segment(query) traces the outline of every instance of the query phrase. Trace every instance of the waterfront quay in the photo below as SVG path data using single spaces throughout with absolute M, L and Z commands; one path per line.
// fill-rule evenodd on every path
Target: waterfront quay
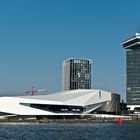
M 92 123 L 96 123 L 113 122 L 117 122 L 120 117 L 122 120 L 123 121 L 132 121 L 137 120 L 135 121 L 140 121 L 140 118 L 132 116 L 116 115 L 99 114 L 85 114 L 79 115 L 81 114 L 76 114 L 74 115 L 62 115 L 58 116 L 60 115 L 54 116 L 41 116 L 37 117 L 31 116 L 33 117 L 16 116 L 9 118 L 0 119 L 0 123 L 14 123 L 12 122 L 17 123 L 90 123 L 88 122 Z

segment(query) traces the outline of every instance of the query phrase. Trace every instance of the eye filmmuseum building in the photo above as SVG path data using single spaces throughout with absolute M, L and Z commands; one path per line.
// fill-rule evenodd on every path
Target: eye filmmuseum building
M 138 33 L 136 33 L 135 36 L 132 37 L 122 42 L 124 49 L 126 49 L 126 99 L 128 107 L 136 113 L 140 113 L 140 34 Z
M 62 90 L 66 90 L 83 89 L 91 89 L 91 66 L 92 64 L 90 59 L 77 59 L 71 58 L 67 60 L 66 59 L 63 63 L 62 74 Z
M 19 96 L 4 96 L 0 97 L 0 119 L 10 118 L 15 117 L 19 117 L 23 118 L 45 116 L 43 117 L 64 116 L 76 116 L 92 114 L 97 110 L 105 112 L 119 112 L 119 106 L 114 106 L 119 104 L 119 102 L 120 98 L 117 99 L 118 96 L 114 95 L 116 94 L 111 95 L 111 92 L 106 91 L 97 89 L 91 90 L 93 89 L 76 89 L 78 90 L 74 90 L 62 91 L 50 94 L 42 95 Z

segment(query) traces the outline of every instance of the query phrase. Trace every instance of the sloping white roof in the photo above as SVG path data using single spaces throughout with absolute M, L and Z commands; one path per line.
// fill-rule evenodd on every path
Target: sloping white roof
M 64 91 L 51 94 L 47 95 L 43 95 L 27 96 L 6 97 L 0 97 L 0 112 L 4 112 L 13 114 L 26 115 L 48 115 L 55 114 L 55 113 L 39 109 L 33 108 L 29 106 L 24 106 L 24 104 L 31 104 L 56 105 L 62 105 L 77 106 L 81 106 L 81 107 L 99 104 L 101 104 L 103 103 L 111 100 L 111 93 L 106 91 L 100 90 L 71 90 L 69 91 Z
M 75 105 L 84 106 L 89 104 L 93 104 L 99 102 L 103 102 L 107 100 L 111 100 L 111 93 L 106 91 L 96 89 L 92 90 L 83 89 L 80 89 L 76 90 L 72 90 L 57 92 L 52 94 L 44 95 L 28 96 L 22 96 L 22 98 L 33 99 L 39 100 L 43 100 L 55 102 L 61 102 L 62 104 L 69 105 Z M 101 92 L 101 99 L 99 96 L 99 92 Z M 19 98 L 21 98 L 20 96 Z

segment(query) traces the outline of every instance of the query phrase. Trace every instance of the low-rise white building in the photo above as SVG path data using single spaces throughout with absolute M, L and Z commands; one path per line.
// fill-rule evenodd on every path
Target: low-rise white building
M 46 95 L 25 96 L 18 96 L 10 97 L 6 96 L 4 97 L 0 97 L 0 116 L 5 115 L 33 116 L 44 115 L 44 116 L 51 115 L 72 115 L 76 113 L 84 114 L 88 114 L 93 112 L 96 109 L 100 107 L 105 103 L 111 101 L 111 93 L 106 91 L 100 90 L 87 90 L 81 89 L 79 90 L 74 90 L 64 91 Z

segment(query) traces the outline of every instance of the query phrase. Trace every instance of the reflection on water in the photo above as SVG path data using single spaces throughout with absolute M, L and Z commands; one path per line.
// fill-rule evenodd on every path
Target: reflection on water
M 0 140 L 139 140 L 140 138 L 140 124 L 127 124 L 119 125 L 115 123 L 82 123 L 64 124 L 60 124 L 56 123 L 58 124 L 0 124 Z

